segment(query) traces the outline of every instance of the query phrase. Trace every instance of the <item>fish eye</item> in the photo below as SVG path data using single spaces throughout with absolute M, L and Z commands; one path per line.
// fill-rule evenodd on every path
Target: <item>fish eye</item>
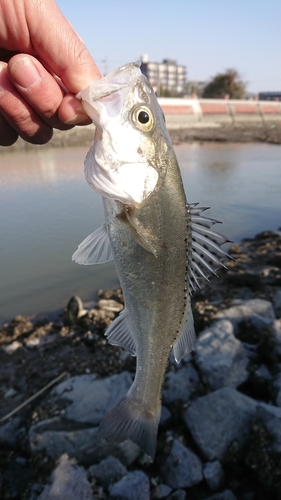
M 142 105 L 137 105 L 132 111 L 131 117 L 133 123 L 135 127 L 144 132 L 149 132 L 153 129 L 155 121 L 154 116 L 150 108 L 146 106 Z
M 149 119 L 149 114 L 145 111 L 140 111 L 138 115 L 138 121 L 143 124 L 147 124 L 148 123 L 150 118 Z

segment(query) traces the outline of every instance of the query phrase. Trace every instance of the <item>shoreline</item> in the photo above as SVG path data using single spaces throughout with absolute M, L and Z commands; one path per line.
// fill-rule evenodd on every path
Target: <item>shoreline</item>
M 229 253 L 235 260 L 227 262 L 228 270 L 219 273 L 219 277 L 204 283 L 192 299 L 195 326 L 198 338 L 195 351 L 178 365 L 170 360 L 163 391 L 163 411 L 160 424 L 156 460 L 151 466 L 131 442 L 109 448 L 98 441 L 97 432 L 110 379 L 113 391 L 109 399 L 116 397 L 116 386 L 123 391 L 128 386 L 135 371 L 135 359 L 121 348 L 107 343 L 103 332 L 123 307 L 123 295 L 121 289 L 99 292 L 97 304 L 87 305 L 87 311 L 78 303 L 79 315 L 70 299 L 67 312 L 51 321 L 20 316 L 0 328 L 0 359 L 2 374 L 0 391 L 0 497 L 30 500 L 46 500 L 51 487 L 76 493 L 77 476 L 89 493 L 85 498 L 105 500 L 113 498 L 113 488 L 121 488 L 124 481 L 126 492 L 133 481 L 131 493 L 139 482 L 145 481 L 146 495 L 142 487 L 138 500 L 182 498 L 190 494 L 200 500 L 211 500 L 213 493 L 232 500 L 247 497 L 258 500 L 280 497 L 281 447 L 281 236 L 280 231 L 266 231 L 231 246 Z M 1 421 L 8 414 L 44 388 L 48 389 L 9 420 Z M 187 464 L 183 472 L 180 465 L 182 461 Z
M 262 142 L 270 144 L 281 144 L 281 123 L 277 122 L 270 122 L 262 124 L 250 122 L 243 122 L 234 124 L 222 123 L 207 121 L 199 123 L 192 123 L 183 125 L 179 122 L 170 123 L 167 116 L 167 127 L 171 137 L 173 144 L 177 144 L 196 141 L 235 142 L 247 143 L 252 142 Z M 54 130 L 53 138 L 45 145 L 34 145 L 26 142 L 19 138 L 16 143 L 8 147 L 0 146 L 0 153 L 8 153 L 13 151 L 38 150 L 43 150 L 49 148 L 58 148 L 78 146 L 84 146 L 89 147 L 92 141 L 94 132 L 94 124 L 82 127 L 75 127 L 67 131 Z

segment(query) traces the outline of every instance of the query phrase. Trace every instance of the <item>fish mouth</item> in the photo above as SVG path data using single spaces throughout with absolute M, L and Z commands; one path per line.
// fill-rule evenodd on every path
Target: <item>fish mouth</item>
M 87 102 L 93 102 L 109 96 L 122 89 L 132 85 L 132 80 L 139 78 L 140 61 L 134 62 L 128 63 L 118 68 L 104 77 L 91 83 L 90 86 L 76 94 L 77 98 Z

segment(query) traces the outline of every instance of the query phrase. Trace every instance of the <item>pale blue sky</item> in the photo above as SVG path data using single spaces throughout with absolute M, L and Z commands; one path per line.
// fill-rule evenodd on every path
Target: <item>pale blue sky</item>
M 57 0 L 58 5 L 80 35 L 103 72 L 110 71 L 123 64 L 140 58 L 141 54 L 147 53 L 152 61 L 160 62 L 165 58 L 175 59 L 180 64 L 186 65 L 189 80 L 207 80 L 215 74 L 228 68 L 236 68 L 244 81 L 248 82 L 248 90 L 254 92 L 269 90 L 281 90 L 281 0 L 124 0 Z

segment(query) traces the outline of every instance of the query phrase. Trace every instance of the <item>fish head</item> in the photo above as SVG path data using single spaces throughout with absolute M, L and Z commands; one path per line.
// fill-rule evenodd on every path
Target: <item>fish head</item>
M 85 161 L 85 176 L 87 181 L 96 191 L 105 196 L 139 208 L 147 199 L 161 184 L 165 176 L 167 165 L 165 159 L 172 149 L 170 138 L 166 129 L 164 116 L 153 90 L 145 77 L 141 72 L 138 63 L 130 63 L 109 74 L 100 80 L 92 82 L 88 88 L 80 92 L 76 96 L 82 100 L 82 105 L 96 126 L 95 136 Z

